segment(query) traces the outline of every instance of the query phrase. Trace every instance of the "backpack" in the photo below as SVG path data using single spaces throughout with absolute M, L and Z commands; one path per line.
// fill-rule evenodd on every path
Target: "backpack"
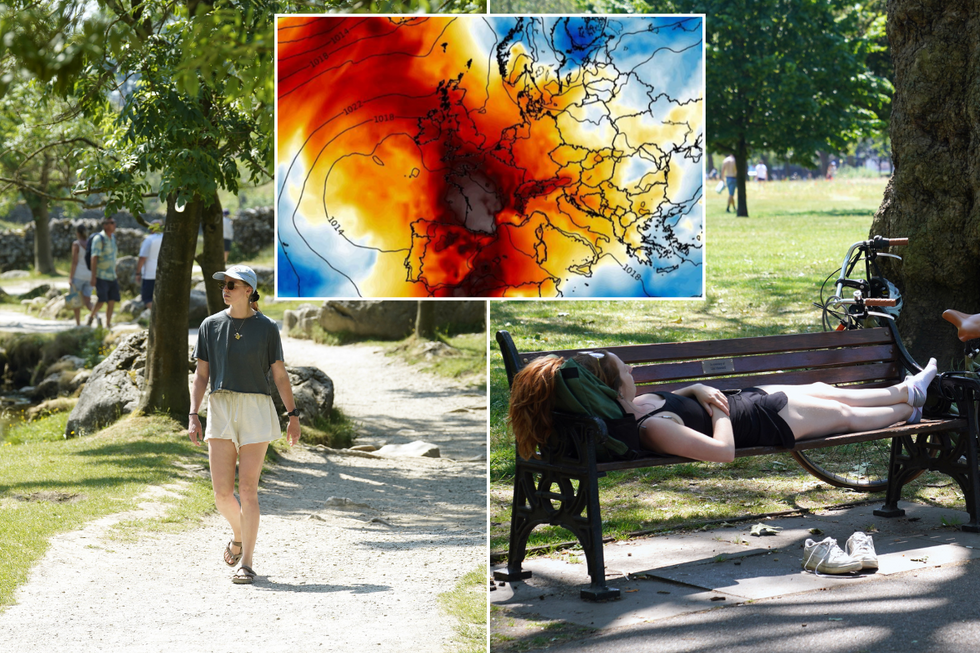
M 86 241 L 84 256 L 84 260 L 87 268 L 91 271 L 91 259 L 93 243 L 94 239 L 97 234 L 91 234 Z
M 636 457 L 633 451 L 637 447 L 632 447 L 622 440 L 636 439 L 636 435 L 629 435 L 636 432 L 635 421 L 623 408 L 617 399 L 617 392 L 607 385 L 586 369 L 580 366 L 572 359 L 564 361 L 555 379 L 554 404 L 555 409 L 565 412 L 602 418 L 607 424 L 609 435 L 605 440 L 596 443 L 597 455 L 600 461 L 610 460 L 629 459 Z

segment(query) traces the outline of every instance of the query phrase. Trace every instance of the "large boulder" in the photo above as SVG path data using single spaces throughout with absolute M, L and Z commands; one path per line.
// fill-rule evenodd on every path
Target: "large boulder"
M 207 303 L 207 296 L 205 292 L 196 290 L 192 290 L 190 294 L 189 313 L 189 328 L 197 328 L 209 315 Z
M 93 433 L 136 409 L 145 383 L 144 376 L 146 364 L 146 343 L 148 332 L 144 330 L 130 335 L 123 339 L 109 356 L 93 369 L 68 420 L 65 430 L 65 438 Z
M 417 314 L 417 303 L 413 301 L 343 301 L 325 301 L 318 318 L 320 326 L 329 333 L 346 333 L 363 337 L 390 339 L 403 339 L 413 332 Z M 438 301 L 435 308 L 435 322 L 438 327 L 453 331 L 484 330 L 486 303 L 481 300 L 464 301 Z
M 302 304 L 295 310 L 286 309 L 283 316 L 282 335 L 287 336 L 292 332 L 294 334 L 303 334 L 310 335 L 313 325 L 318 324 L 320 312 L 320 308 L 310 304 Z
M 334 395 L 334 385 L 331 379 L 321 370 L 315 367 L 298 367 L 286 366 L 289 377 L 295 405 L 300 411 L 300 424 L 313 425 L 318 417 L 327 418 L 332 410 Z M 273 390 L 273 398 L 280 420 L 281 429 L 285 429 L 289 419 L 283 416 L 286 411 L 275 384 L 271 383 Z

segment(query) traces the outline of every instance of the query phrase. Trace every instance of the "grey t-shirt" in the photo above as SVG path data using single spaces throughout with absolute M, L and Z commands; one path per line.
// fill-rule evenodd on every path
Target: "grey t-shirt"
M 260 313 L 245 319 L 232 319 L 226 311 L 221 311 L 204 319 L 199 329 L 197 342 L 193 356 L 209 363 L 209 378 L 212 392 L 219 390 L 227 390 L 235 392 L 271 395 L 271 388 L 267 373 L 276 360 L 284 360 L 280 336 L 276 323 Z M 242 337 L 236 339 L 236 333 Z

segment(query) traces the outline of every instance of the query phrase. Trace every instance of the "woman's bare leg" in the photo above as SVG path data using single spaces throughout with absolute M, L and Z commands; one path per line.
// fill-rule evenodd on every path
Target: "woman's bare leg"
M 857 388 L 837 387 L 822 383 L 793 386 L 776 385 L 770 386 L 762 386 L 762 389 L 770 393 L 783 391 L 789 397 L 801 397 L 805 396 L 832 401 L 854 407 L 879 407 L 896 405 L 902 403 L 913 403 L 910 399 L 910 386 L 917 387 L 921 393 L 920 397 L 924 398 L 926 390 L 937 373 L 936 360 L 931 358 L 926 367 L 920 372 L 893 386 L 882 388 Z
M 883 406 L 852 406 L 835 401 L 802 393 L 788 395 L 789 403 L 778 413 L 791 428 L 797 440 L 834 434 L 872 430 L 886 427 L 899 422 L 905 422 L 912 416 L 913 408 L 904 402 Z
M 830 401 L 853 407 L 879 407 L 896 405 L 902 403 L 906 403 L 908 399 L 908 392 L 904 382 L 892 386 L 883 388 L 840 388 L 822 383 L 816 383 L 804 385 L 779 385 L 761 386 L 767 393 L 784 392 L 788 397 L 797 398 L 802 398 L 806 397 Z
M 259 479 L 268 445 L 268 442 L 244 445 L 239 450 L 239 496 L 241 500 L 241 522 L 243 554 L 240 564 L 251 567 L 259 527 L 260 511 L 257 493 Z
M 235 486 L 236 466 L 238 459 L 238 452 L 233 441 L 226 439 L 207 439 L 209 450 L 209 460 L 216 507 L 220 513 L 228 522 L 233 531 L 233 541 L 242 542 L 241 514 L 242 510 L 234 493 Z M 232 553 L 238 553 L 234 548 L 233 546 Z

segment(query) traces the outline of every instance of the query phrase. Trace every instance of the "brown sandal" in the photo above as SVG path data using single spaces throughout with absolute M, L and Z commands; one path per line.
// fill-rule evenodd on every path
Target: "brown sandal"
M 256 574 L 251 568 L 243 564 L 232 577 L 233 583 L 238 584 L 253 584 Z
M 234 566 L 241 560 L 243 551 L 242 548 L 242 543 L 237 541 L 231 540 L 227 545 L 223 555 L 223 559 L 228 566 Z M 237 554 L 233 553 L 231 549 L 233 546 L 237 546 L 240 550 Z

